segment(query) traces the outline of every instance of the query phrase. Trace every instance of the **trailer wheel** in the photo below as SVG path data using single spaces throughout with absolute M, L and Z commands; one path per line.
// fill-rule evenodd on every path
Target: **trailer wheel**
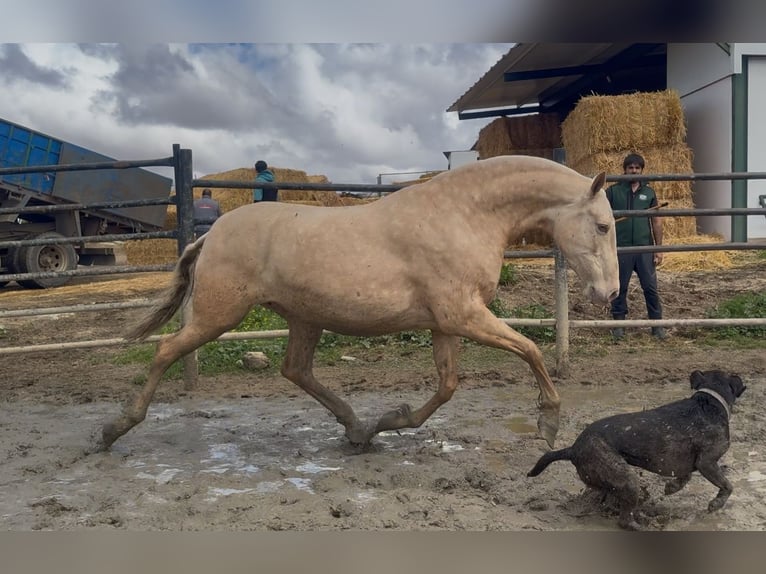
M 20 249 L 16 257 L 19 273 L 52 272 L 66 271 L 75 269 L 77 265 L 77 254 L 72 244 L 49 244 L 45 245 L 27 246 Z M 19 284 L 27 288 L 49 288 L 63 285 L 70 281 L 71 277 L 64 276 L 33 279 L 19 280 Z M 40 239 L 46 238 L 57 239 L 65 237 L 57 232 L 46 232 L 29 238 Z
M 19 255 L 23 248 L 19 247 L 10 247 L 6 256 L 6 263 L 7 273 L 12 274 L 24 272 L 20 267 Z M 4 287 L 10 282 L 6 281 L 2 281 L 0 284 L 0 288 Z

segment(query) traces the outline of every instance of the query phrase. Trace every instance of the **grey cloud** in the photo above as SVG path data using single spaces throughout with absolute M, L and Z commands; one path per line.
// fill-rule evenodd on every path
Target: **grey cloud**
M 3 73 L 0 77 L 10 84 L 15 82 L 24 81 L 53 88 L 66 88 L 68 84 L 67 74 L 61 71 L 42 67 L 31 61 L 18 44 L 5 44 L 0 46 L 0 69 Z
M 195 129 L 222 129 L 240 131 L 250 128 L 261 118 L 286 114 L 280 103 L 251 71 L 246 69 L 233 58 L 221 57 L 214 59 L 202 53 L 196 54 L 205 67 L 205 77 L 200 76 L 192 63 L 184 55 L 172 51 L 168 45 L 155 45 L 135 47 L 119 45 L 107 52 L 118 64 L 118 69 L 110 78 L 111 90 L 100 92 L 94 102 L 95 107 L 107 108 L 111 106 L 120 121 L 130 124 L 162 124 Z M 85 48 L 92 54 L 102 49 L 98 47 Z
M 444 110 L 495 62 L 508 46 L 468 45 L 259 44 L 169 45 L 87 44 L 78 46 L 85 55 L 105 61 L 113 71 L 90 82 L 77 83 L 84 88 L 82 104 L 96 121 L 109 115 L 103 124 L 114 127 L 89 138 L 90 131 L 68 135 L 68 123 L 60 121 L 65 110 L 49 110 L 53 118 L 40 124 L 60 126 L 56 134 L 118 157 L 142 157 L 146 152 L 141 143 L 143 128 L 152 129 L 154 146 L 169 146 L 173 142 L 194 149 L 195 171 L 202 175 L 250 165 L 261 157 L 273 165 L 324 174 L 336 182 L 372 182 L 379 172 L 440 169 L 447 166 L 441 151 L 471 147 L 482 122 L 448 122 Z M 106 133 L 111 133 L 107 143 L 97 141 Z M 86 80 L 93 70 L 78 71 Z

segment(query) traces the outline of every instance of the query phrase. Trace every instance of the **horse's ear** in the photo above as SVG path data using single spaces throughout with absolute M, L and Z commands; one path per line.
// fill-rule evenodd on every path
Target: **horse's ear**
M 606 172 L 601 172 L 593 179 L 591 187 L 591 194 L 594 195 L 596 194 L 604 187 L 606 179 Z

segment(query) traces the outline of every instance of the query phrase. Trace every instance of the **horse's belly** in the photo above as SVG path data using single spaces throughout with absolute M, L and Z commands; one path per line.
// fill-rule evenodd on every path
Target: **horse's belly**
M 320 297 L 291 300 L 284 298 L 275 305 L 289 315 L 293 315 L 304 321 L 341 334 L 365 336 L 378 335 L 408 330 L 431 328 L 433 324 L 433 318 L 428 310 L 413 304 L 370 297 L 360 298 L 339 298 L 327 299 Z

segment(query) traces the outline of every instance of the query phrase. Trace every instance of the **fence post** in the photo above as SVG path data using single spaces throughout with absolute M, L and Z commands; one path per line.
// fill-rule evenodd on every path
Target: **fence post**
M 554 251 L 555 266 L 554 270 L 555 292 L 556 344 L 556 360 L 555 375 L 560 378 L 569 378 L 569 340 L 570 330 L 569 317 L 567 263 L 562 253 L 557 247 Z
M 174 144 L 173 149 L 175 180 L 175 195 L 177 215 L 178 249 L 179 257 L 187 246 L 194 241 L 193 202 L 193 191 L 192 184 L 193 178 L 192 153 L 191 149 L 181 149 L 179 144 Z M 198 383 L 198 355 L 196 350 L 183 357 L 183 368 L 184 390 L 195 390 Z M 189 317 L 189 310 L 185 307 L 181 311 L 181 326 L 185 325 Z

